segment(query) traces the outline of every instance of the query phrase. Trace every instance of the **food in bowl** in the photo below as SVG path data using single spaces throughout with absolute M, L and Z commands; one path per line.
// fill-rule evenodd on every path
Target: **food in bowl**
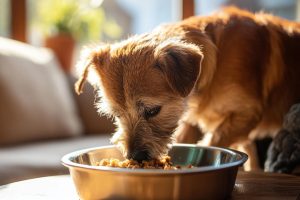
M 164 156 L 160 159 L 154 159 L 149 161 L 145 161 L 139 162 L 132 159 L 126 159 L 123 161 L 118 160 L 120 159 L 103 159 L 99 162 L 96 163 L 97 166 L 118 167 L 121 168 L 140 169 L 156 169 L 173 170 L 177 170 L 182 168 L 182 167 L 178 165 L 174 166 L 172 162 L 171 161 L 171 157 L 169 156 Z M 183 168 L 192 168 L 193 168 L 192 164 L 187 166 Z

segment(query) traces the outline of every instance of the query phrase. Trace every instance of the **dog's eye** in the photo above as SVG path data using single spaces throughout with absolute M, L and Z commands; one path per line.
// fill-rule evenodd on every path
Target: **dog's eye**
M 160 112 L 161 108 L 161 106 L 156 106 L 152 108 L 146 108 L 144 114 L 145 119 L 148 119 L 155 116 Z

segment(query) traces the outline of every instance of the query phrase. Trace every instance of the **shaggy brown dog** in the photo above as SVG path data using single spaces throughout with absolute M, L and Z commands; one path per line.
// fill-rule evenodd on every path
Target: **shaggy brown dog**
M 264 137 L 268 134 L 273 136 L 281 126 L 284 115 L 292 104 L 300 101 L 300 25 L 263 13 L 254 14 L 234 8 L 228 8 L 210 16 L 204 17 L 195 17 L 173 24 L 161 26 L 152 32 L 132 37 L 119 43 L 108 45 L 103 45 L 87 49 L 78 65 L 82 76 L 76 85 L 79 93 L 86 78 L 99 89 L 100 104 L 98 106 L 101 112 L 114 116 L 119 130 L 113 136 L 112 141 L 119 145 L 126 157 L 138 160 L 154 158 L 166 153 L 169 145 L 172 141 L 172 136 L 177 125 L 176 136 L 179 141 L 197 142 L 202 133 L 209 135 L 207 144 L 217 146 L 228 147 L 237 143 L 246 142 L 258 137 Z M 248 151 L 250 158 L 255 158 L 255 152 Z

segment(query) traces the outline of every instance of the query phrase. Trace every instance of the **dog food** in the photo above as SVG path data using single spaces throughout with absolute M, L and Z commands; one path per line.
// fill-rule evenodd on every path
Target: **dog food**
M 149 161 L 145 161 L 139 162 L 131 159 L 127 159 L 123 161 L 121 161 L 118 159 L 103 159 L 99 162 L 96 163 L 97 166 L 119 167 L 120 168 L 140 169 L 158 169 L 171 170 L 175 170 L 182 169 L 182 167 L 178 165 L 177 166 L 173 166 L 170 156 L 165 156 L 158 160 L 159 159 Z M 193 168 L 192 164 L 187 166 L 183 168 Z

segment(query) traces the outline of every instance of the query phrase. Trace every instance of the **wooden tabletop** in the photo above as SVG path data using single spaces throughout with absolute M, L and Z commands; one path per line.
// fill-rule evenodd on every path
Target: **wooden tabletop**
M 291 175 L 270 173 L 256 172 L 258 173 L 250 172 L 239 172 L 237 178 L 235 186 L 232 195 L 231 200 L 240 200 L 244 199 L 251 200 L 282 200 L 300 200 L 300 177 Z
M 253 199 L 258 200 L 295 200 L 300 199 L 300 177 L 280 174 L 262 173 L 253 173 L 239 172 L 235 186 L 230 199 L 235 200 L 245 199 L 249 200 Z M 64 175 L 62 176 L 53 176 L 34 179 L 26 180 L 2 186 L 0 186 L 0 199 L 4 200 L 60 200 L 58 199 L 67 200 L 79 199 L 77 195 L 71 179 L 69 175 Z

